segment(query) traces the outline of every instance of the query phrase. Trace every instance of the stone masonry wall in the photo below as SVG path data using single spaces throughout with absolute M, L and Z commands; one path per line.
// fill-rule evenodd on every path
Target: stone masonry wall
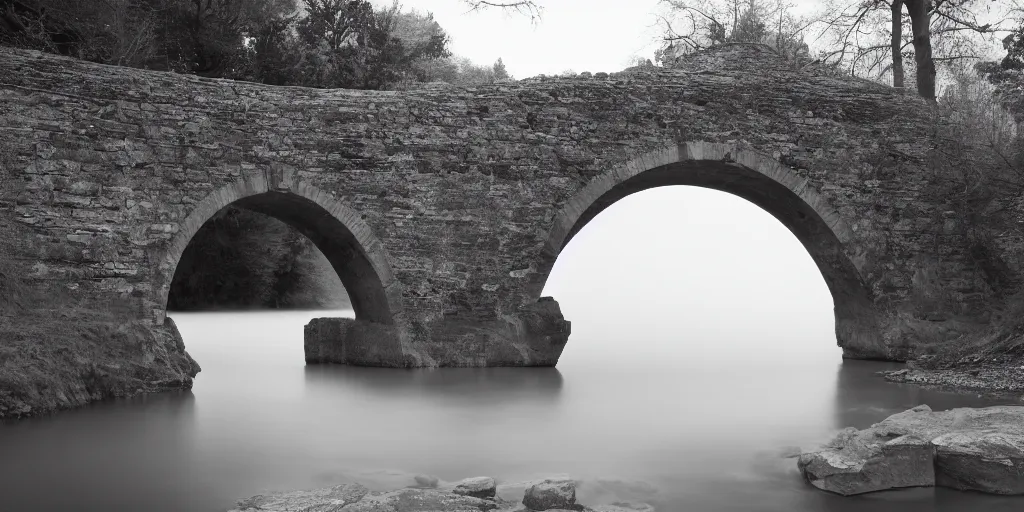
M 651 157 L 688 144 L 716 143 L 767 159 L 788 182 L 788 190 L 821 198 L 813 212 L 834 211 L 834 218 L 819 221 L 840 239 L 839 257 L 849 262 L 882 331 L 878 347 L 848 354 L 860 357 L 901 358 L 910 353 L 899 318 L 979 317 L 988 307 L 989 290 L 959 234 L 935 229 L 945 210 L 928 165 L 935 129 L 946 121 L 913 95 L 869 82 L 789 69 L 765 47 L 738 44 L 698 55 L 678 69 L 639 69 L 567 78 L 540 78 L 468 88 L 438 84 L 403 92 L 328 90 L 268 86 L 98 65 L 34 52 L 0 49 L 0 222 L 17 224 L 25 235 L 19 240 L 0 240 L 0 256 L 11 260 L 28 287 L 58 287 L 84 308 L 116 309 L 123 318 L 162 329 L 161 262 L 176 237 L 188 236 L 185 221 L 210 194 L 242 182 L 283 183 L 281 193 L 307 186 L 354 212 L 377 247 L 376 273 L 392 273 L 393 346 L 408 356 L 396 365 L 552 364 L 550 353 L 531 360 L 523 336 L 551 339 L 555 361 L 569 332 L 556 306 L 535 307 L 546 272 L 542 255 L 560 213 L 585 187 L 618 168 L 668 164 Z M 923 309 L 919 298 L 925 273 L 955 300 Z M 731 149 L 718 156 L 723 177 L 745 164 L 732 162 Z

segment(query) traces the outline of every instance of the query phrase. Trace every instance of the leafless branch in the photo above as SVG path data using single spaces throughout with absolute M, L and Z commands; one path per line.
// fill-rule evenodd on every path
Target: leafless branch
M 491 0 L 463 0 L 470 8 L 469 12 L 492 8 L 521 15 L 526 16 L 534 23 L 539 22 L 541 18 L 543 7 L 534 0 L 497 1 Z

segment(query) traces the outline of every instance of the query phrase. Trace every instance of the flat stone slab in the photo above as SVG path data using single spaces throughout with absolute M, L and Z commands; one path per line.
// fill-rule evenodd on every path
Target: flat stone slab
M 863 430 L 847 428 L 819 450 L 802 453 L 798 459 L 798 467 L 806 480 L 817 488 L 843 495 L 852 495 L 889 489 L 920 486 L 939 486 L 1004 495 L 1024 495 L 1024 406 L 996 406 L 984 408 L 961 408 L 935 412 L 925 404 L 894 415 Z

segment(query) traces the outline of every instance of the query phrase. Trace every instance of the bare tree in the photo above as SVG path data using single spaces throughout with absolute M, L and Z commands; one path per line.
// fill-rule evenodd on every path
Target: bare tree
M 497 0 L 463 0 L 470 8 L 470 12 L 485 9 L 499 9 L 504 11 L 527 16 L 535 23 L 540 20 L 543 8 L 541 4 L 534 0 L 509 0 L 505 1 Z
M 918 93 L 927 100 L 935 101 L 936 64 L 981 57 L 985 39 L 996 34 L 1010 31 L 1012 23 L 1005 19 L 1014 5 L 973 0 L 833 0 L 824 6 L 826 14 L 819 19 L 820 33 L 814 40 L 826 39 L 821 57 L 822 62 L 846 68 L 850 73 L 880 78 L 891 71 L 894 87 L 905 86 L 904 58 L 909 56 L 912 47 Z M 985 16 L 996 21 L 981 21 Z
M 656 54 L 658 61 L 667 62 L 678 56 L 719 44 L 733 42 L 762 43 L 774 47 L 789 60 L 797 60 L 809 56 L 809 47 L 803 42 L 803 34 L 812 23 L 809 19 L 793 15 L 792 6 L 785 0 L 661 0 L 662 12 L 658 14 L 664 45 Z

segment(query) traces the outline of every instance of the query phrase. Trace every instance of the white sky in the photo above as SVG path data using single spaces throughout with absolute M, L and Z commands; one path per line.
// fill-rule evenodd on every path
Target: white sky
M 693 187 L 673 186 L 653 189 L 628 196 L 605 210 L 580 231 L 560 254 L 543 292 L 559 301 L 564 317 L 572 322 L 572 334 L 562 359 L 581 362 L 602 354 L 621 352 L 620 358 L 638 357 L 652 364 L 662 358 L 668 363 L 682 356 L 704 360 L 723 354 L 752 350 L 750 341 L 762 342 L 776 354 L 791 354 L 795 360 L 817 353 L 840 355 L 835 338 L 832 297 L 815 263 L 794 235 L 771 215 L 746 200 L 727 193 Z
M 538 0 L 544 7 L 541 20 L 534 25 L 526 16 L 504 13 L 499 8 L 470 12 L 462 0 L 407 0 L 402 3 L 404 10 L 430 11 L 452 38 L 450 48 L 455 55 L 465 56 L 478 64 L 489 64 L 501 57 L 511 75 L 517 78 L 525 78 L 541 74 L 554 75 L 570 69 L 577 72 L 614 72 L 628 66 L 631 56 L 652 57 L 660 31 L 655 25 L 659 0 Z M 801 10 L 814 5 L 815 0 L 792 0 Z

